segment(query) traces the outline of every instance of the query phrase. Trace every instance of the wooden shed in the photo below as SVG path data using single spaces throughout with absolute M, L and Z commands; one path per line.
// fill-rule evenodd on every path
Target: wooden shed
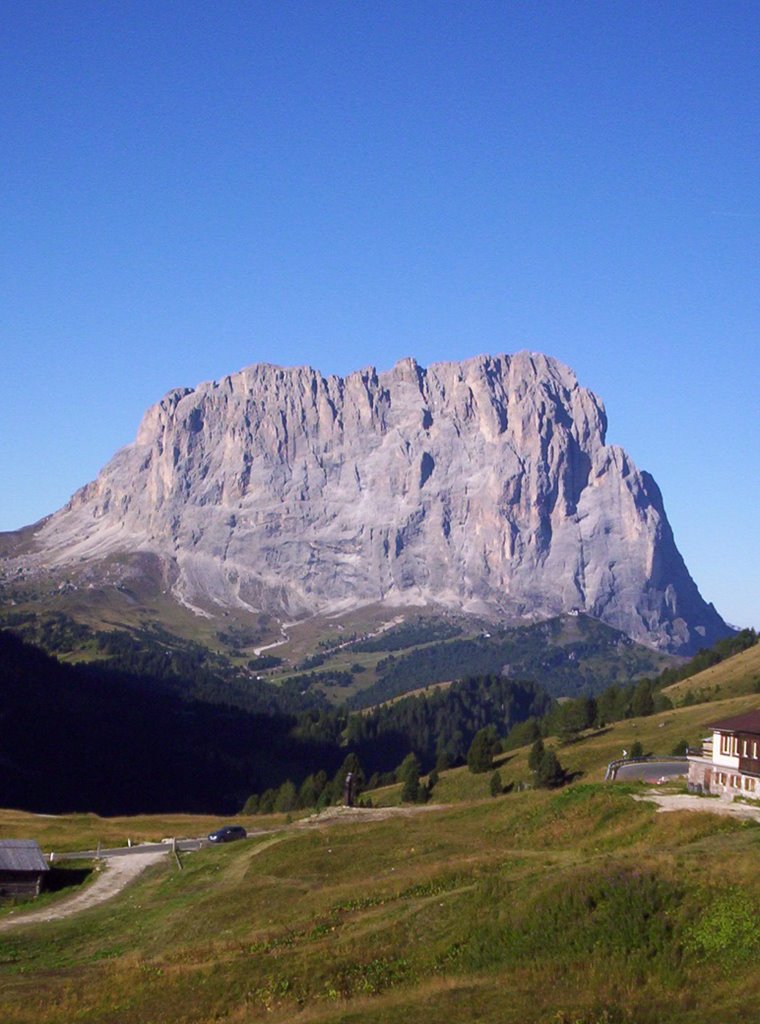
M 37 842 L 33 840 L 6 839 L 0 841 L 0 897 L 33 897 L 39 895 L 45 874 L 49 869 Z

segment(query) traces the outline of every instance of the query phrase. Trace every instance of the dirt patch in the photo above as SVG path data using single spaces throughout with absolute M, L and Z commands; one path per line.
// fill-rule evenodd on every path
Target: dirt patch
M 108 900 L 123 890 L 128 884 L 148 867 L 167 855 L 168 851 L 158 851 L 132 854 L 110 858 L 105 862 L 97 878 L 82 891 L 52 906 L 33 911 L 19 910 L 0 922 L 0 931 L 6 931 L 20 925 L 51 921 L 65 918 Z
M 649 795 L 634 795 L 635 800 L 653 802 L 659 805 L 658 812 L 679 811 L 683 810 L 710 813 L 760 821 L 760 807 L 755 807 L 718 798 L 707 798 L 682 794 L 667 794 L 653 793 Z
M 338 822 L 347 822 L 356 823 L 366 821 L 373 821 L 384 820 L 394 817 L 410 817 L 421 813 L 443 809 L 445 805 L 435 804 L 368 808 L 335 806 L 326 808 L 322 811 L 293 823 L 292 828 L 308 828 Z

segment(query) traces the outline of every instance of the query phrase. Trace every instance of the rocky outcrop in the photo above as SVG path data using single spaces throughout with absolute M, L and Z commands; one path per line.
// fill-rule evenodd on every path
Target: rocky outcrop
M 231 606 L 268 611 L 290 618 L 343 610 L 361 603 L 433 605 L 515 619 L 581 610 L 662 649 L 684 652 L 709 643 L 729 631 L 712 606 L 704 603 L 675 545 L 657 485 L 618 447 L 605 445 L 606 416 L 601 402 L 564 365 L 542 355 L 525 352 L 422 367 L 408 358 L 383 374 L 370 367 L 339 379 L 310 369 L 255 365 L 222 380 L 173 391 L 145 414 L 135 442 L 119 452 L 96 479 L 38 527 L 25 565 L 87 566 L 122 553 L 149 552 L 163 560 L 176 598 L 208 613 Z

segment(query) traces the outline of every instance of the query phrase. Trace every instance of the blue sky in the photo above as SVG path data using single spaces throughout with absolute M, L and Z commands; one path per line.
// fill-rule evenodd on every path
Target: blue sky
M 311 365 L 340 375 L 371 363 L 384 370 L 406 354 L 428 363 L 529 347 L 565 361 L 607 405 L 611 439 L 658 480 L 680 549 L 703 594 L 732 623 L 760 627 L 759 463 L 760 279 L 760 11 L 752 2 L 430 2 L 426 0 L 176 3 L 26 0 L 5 6 L 0 44 L 0 338 L 5 372 L 0 379 L 0 529 L 13 529 L 54 511 L 135 434 L 142 412 L 172 387 L 224 376 L 255 361 Z

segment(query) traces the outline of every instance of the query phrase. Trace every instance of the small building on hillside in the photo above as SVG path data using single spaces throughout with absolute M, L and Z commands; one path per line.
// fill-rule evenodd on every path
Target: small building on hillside
M 36 841 L 30 840 L 7 839 L 0 841 L 0 897 L 35 897 L 40 893 L 45 875 L 49 868 Z
M 729 796 L 744 796 L 760 799 L 760 708 L 711 723 L 708 727 L 712 734 L 704 740 L 700 754 L 689 754 L 689 788 L 694 791 Z

